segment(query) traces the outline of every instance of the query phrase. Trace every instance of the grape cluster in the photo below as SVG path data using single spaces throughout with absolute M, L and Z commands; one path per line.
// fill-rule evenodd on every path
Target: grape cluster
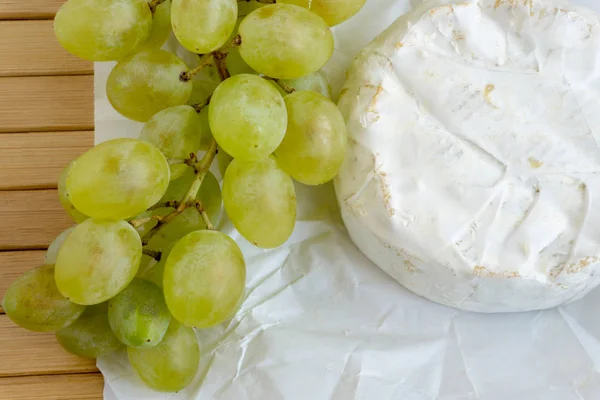
M 334 42 L 330 27 L 354 15 L 366 0 L 271 0 L 251 1 L 223 0 L 69 0 L 57 12 L 54 29 L 59 42 L 71 53 L 91 61 L 118 61 L 107 81 L 107 97 L 114 108 L 126 118 L 145 123 L 138 139 L 115 139 L 96 146 L 68 164 L 59 178 L 58 189 L 61 204 L 77 224 L 59 235 L 49 248 L 43 265 L 22 275 L 8 288 L 1 306 L 15 323 L 33 331 L 54 332 L 59 343 L 71 353 L 92 359 L 126 346 L 132 367 L 149 387 L 162 391 L 178 391 L 190 384 L 196 373 L 201 352 L 193 328 L 210 328 L 233 317 L 244 299 L 246 270 L 243 254 L 234 240 L 216 229 L 225 212 L 241 235 L 256 246 L 269 249 L 282 245 L 293 232 L 296 216 L 296 198 L 293 179 L 310 186 L 324 183 L 335 177 L 345 155 L 346 135 L 343 118 L 332 100 L 328 83 L 320 69 L 332 55 Z M 197 55 L 195 65 L 189 66 L 175 54 L 161 49 L 172 30 L 180 45 Z M 222 183 L 209 171 L 216 158 L 223 179 Z

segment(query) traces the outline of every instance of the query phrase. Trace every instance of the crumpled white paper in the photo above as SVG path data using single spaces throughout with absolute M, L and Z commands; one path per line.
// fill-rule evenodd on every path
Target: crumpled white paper
M 177 394 L 157 393 L 146 388 L 130 367 L 124 352 L 99 359 L 98 366 L 105 376 L 105 399 L 184 400 L 387 400 L 598 400 L 600 394 L 600 288 L 594 291 L 582 300 L 556 309 L 530 313 L 491 315 L 462 312 L 432 303 L 412 294 L 386 275 L 362 255 L 352 243 L 342 225 L 331 185 L 309 188 L 298 185 L 299 215 L 294 234 L 285 246 L 267 251 L 253 248 L 227 224 L 222 228 L 239 243 L 246 257 L 248 269 L 247 298 L 240 312 L 231 322 L 219 327 L 197 332 L 202 354 L 200 369 L 193 384 Z M 341 87 L 345 69 L 357 52 L 399 16 L 423 0 L 369 0 L 359 14 L 336 29 L 336 53 L 327 67 L 334 89 Z M 137 137 L 141 125 L 118 116 L 107 101 L 104 86 L 112 64 L 96 64 L 96 143 L 116 137 Z M 600 0 L 576 0 L 581 4 L 600 12 Z

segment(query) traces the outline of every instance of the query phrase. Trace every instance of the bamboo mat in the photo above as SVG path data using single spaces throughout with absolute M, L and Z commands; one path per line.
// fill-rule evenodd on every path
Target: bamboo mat
M 73 223 L 59 204 L 56 187 L 59 174 L 66 163 L 93 145 L 93 65 L 67 54 L 53 36 L 52 19 L 63 0 L 0 0 L 0 297 L 2 297 L 9 283 L 24 271 L 42 264 L 46 247 L 62 231 Z M 68 354 L 57 344 L 52 334 L 42 334 L 29 332 L 14 325 L 0 309 L 0 400 L 63 400 L 102 399 L 103 380 L 92 361 L 83 360 Z

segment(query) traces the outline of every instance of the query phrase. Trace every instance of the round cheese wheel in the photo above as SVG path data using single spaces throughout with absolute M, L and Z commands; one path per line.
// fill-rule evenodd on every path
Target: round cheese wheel
M 587 9 L 549 0 L 476 0 L 426 6 L 400 18 L 355 58 L 338 103 L 347 122 L 349 145 L 346 160 L 335 183 L 343 218 L 354 243 L 377 265 L 410 290 L 433 301 L 461 309 L 482 312 L 511 312 L 550 308 L 582 297 L 600 283 L 600 22 L 600 16 Z

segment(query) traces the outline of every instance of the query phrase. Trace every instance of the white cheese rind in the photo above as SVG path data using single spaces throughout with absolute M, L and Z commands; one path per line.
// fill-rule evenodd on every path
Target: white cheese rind
M 591 11 L 556 1 L 528 0 L 473 0 L 421 8 L 401 18 L 356 57 L 338 101 L 347 123 L 349 138 L 348 156 L 335 182 L 342 215 L 352 239 L 371 260 L 407 288 L 431 300 L 461 309 L 484 312 L 509 312 L 549 308 L 580 298 L 600 283 L 600 148 L 600 17 Z

